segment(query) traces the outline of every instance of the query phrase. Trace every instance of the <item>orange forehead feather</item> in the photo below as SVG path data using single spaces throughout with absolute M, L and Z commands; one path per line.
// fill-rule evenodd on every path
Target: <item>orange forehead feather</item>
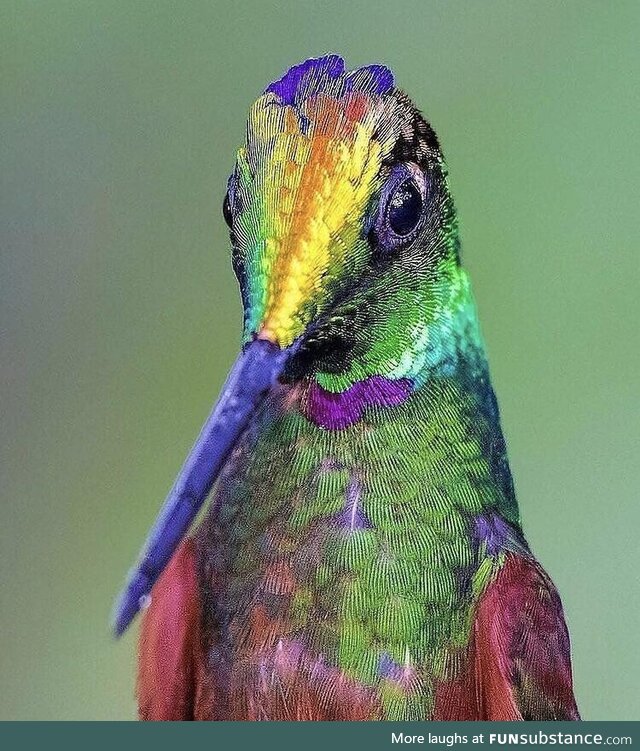
M 309 98 L 299 107 L 283 104 L 272 94 L 265 94 L 255 104 L 249 119 L 247 146 L 238 153 L 238 167 L 241 210 L 236 233 L 248 272 L 248 287 L 251 331 L 286 346 L 295 339 L 323 305 L 326 297 L 344 269 L 354 269 L 363 258 L 362 219 L 380 171 L 382 160 L 397 137 L 392 128 L 379 128 L 381 118 L 389 118 L 389 103 L 361 92 L 351 92 L 340 97 L 321 93 Z

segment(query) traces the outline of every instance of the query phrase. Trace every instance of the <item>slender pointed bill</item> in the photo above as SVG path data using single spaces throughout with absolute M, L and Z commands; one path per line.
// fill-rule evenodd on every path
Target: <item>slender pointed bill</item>
M 155 582 L 162 572 L 205 501 L 228 456 L 247 425 L 251 416 L 261 404 L 281 372 L 285 361 L 292 354 L 290 349 L 281 349 L 270 341 L 259 339 L 248 344 L 234 364 L 216 404 L 204 425 L 159 513 L 140 554 L 138 562 L 130 572 L 125 586 L 117 600 L 112 621 L 115 634 L 119 636 L 126 630 L 148 597 Z

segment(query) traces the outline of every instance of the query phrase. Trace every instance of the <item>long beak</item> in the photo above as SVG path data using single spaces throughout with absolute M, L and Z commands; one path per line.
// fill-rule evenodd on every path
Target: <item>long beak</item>
M 262 402 L 282 371 L 285 361 L 291 353 L 290 349 L 283 350 L 269 341 L 258 339 L 248 344 L 235 362 L 217 402 L 204 425 L 158 515 L 141 551 L 138 562 L 130 572 L 125 586 L 115 604 L 112 622 L 115 634 L 119 636 L 125 631 L 147 599 L 152 588 L 195 518 L 208 495 L 226 459 L 246 427 L 251 416 Z

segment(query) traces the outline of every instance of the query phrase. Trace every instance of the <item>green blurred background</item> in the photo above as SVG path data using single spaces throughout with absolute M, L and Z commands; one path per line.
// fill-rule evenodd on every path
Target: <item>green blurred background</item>
M 2 468 L 0 534 L 0 718 L 133 718 L 135 628 L 116 644 L 107 628 L 110 604 L 237 351 L 242 315 L 220 209 L 235 148 L 242 140 L 247 109 L 266 84 L 296 61 L 328 51 L 342 52 L 350 67 L 384 61 L 432 121 L 445 147 L 462 221 L 463 249 L 474 280 L 527 535 L 562 594 L 572 637 L 577 696 L 586 719 L 640 718 L 638 443 L 639 406 L 638 239 L 640 5 L 636 2 L 234 2 L 3 2 L 0 12 L 1 350 Z

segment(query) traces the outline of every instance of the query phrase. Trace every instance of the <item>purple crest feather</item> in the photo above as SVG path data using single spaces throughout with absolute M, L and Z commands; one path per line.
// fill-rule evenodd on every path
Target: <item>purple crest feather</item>
M 376 95 L 381 95 L 390 91 L 394 86 L 394 77 L 392 71 L 385 66 L 377 64 L 362 67 L 347 74 L 346 79 L 346 87 L 347 91 L 361 91 Z
M 337 55 L 327 55 L 319 58 L 310 58 L 299 64 L 291 67 L 282 77 L 268 86 L 264 93 L 275 93 L 286 105 L 297 105 L 310 96 L 319 92 L 338 94 L 358 91 L 374 95 L 381 95 L 391 90 L 395 84 L 392 72 L 383 65 L 370 65 L 345 73 L 344 59 Z

